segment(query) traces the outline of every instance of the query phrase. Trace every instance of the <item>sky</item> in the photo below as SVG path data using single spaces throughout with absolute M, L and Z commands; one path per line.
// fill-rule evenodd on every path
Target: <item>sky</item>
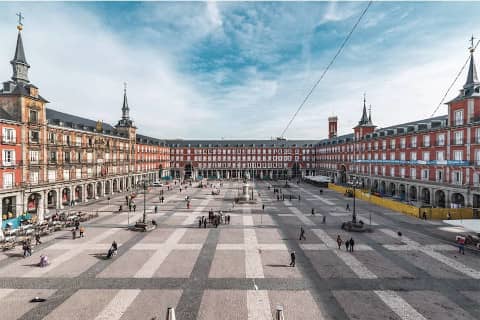
M 365 7 L 367 2 L 60 2 L 40 3 L 4 2 L 0 4 L 0 81 L 8 81 L 12 73 L 10 63 L 14 53 L 16 37 L 17 11 L 25 16 L 22 35 L 27 59 L 30 65 L 29 79 L 40 89 L 40 94 L 50 101 L 48 108 L 114 124 L 120 119 L 124 82 L 128 83 L 128 97 L 131 118 L 135 121 L 139 133 L 165 139 L 269 139 L 280 135 L 295 111 L 327 65 Z M 472 35 L 480 37 L 480 2 L 374 2 L 347 45 L 285 134 L 286 139 L 324 139 L 327 135 L 327 117 L 338 115 L 339 134 L 351 133 L 361 116 L 364 92 L 372 111 L 372 120 L 379 128 L 430 117 L 468 56 L 469 39 Z M 463 73 L 446 99 L 455 97 L 465 80 Z M 441 106 L 436 115 L 447 114 L 446 106 Z

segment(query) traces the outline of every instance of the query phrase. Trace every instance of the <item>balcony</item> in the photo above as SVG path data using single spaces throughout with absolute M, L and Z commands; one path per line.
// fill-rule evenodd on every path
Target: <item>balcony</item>
M 1 138 L 2 144 L 11 145 L 15 145 L 17 142 L 15 137 L 6 136 L 2 136 L 2 140 Z
M 464 140 L 466 139 L 454 139 L 454 142 L 453 140 L 452 145 L 457 145 L 455 146 L 464 145 L 466 141 Z

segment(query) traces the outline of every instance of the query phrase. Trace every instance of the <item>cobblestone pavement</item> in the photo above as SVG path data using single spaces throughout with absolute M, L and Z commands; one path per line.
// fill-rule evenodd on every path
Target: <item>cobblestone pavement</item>
M 465 255 L 459 255 L 451 240 L 456 234 L 447 232 L 441 222 L 421 221 L 357 200 L 356 207 L 359 217 L 373 228 L 373 233 L 349 234 L 340 229 L 341 222 L 350 219 L 351 212 L 346 211 L 346 202 L 352 200 L 327 189 L 320 195 L 317 188 L 304 183 L 281 189 L 288 200 L 280 201 L 265 182 L 255 184 L 256 204 L 232 204 L 241 183 L 230 181 L 223 183 L 221 195 L 211 195 L 211 189 L 190 187 L 180 192 L 177 188 L 165 193 L 166 202 L 160 205 L 158 189 L 153 188 L 148 191 L 145 208 L 148 218 L 157 220 L 158 229 L 147 233 L 137 233 L 126 230 L 126 225 L 140 219 L 143 213 L 143 195 L 138 195 L 136 212 L 117 212 L 118 206 L 124 202 L 124 193 L 73 209 L 99 212 L 99 218 L 85 223 L 86 237 L 73 240 L 68 232 L 59 232 L 43 239 L 45 243 L 35 248 L 33 256 L 23 259 L 19 250 L 0 254 L 0 302 L 3 306 L 0 319 L 166 319 L 167 307 L 174 307 L 177 319 L 223 319 L 272 319 L 280 305 L 286 319 L 480 319 L 480 260 L 477 252 L 467 251 Z M 199 228 L 198 217 L 207 216 L 210 209 L 230 215 L 231 223 Z M 347 252 L 344 245 L 339 249 L 336 240 L 338 235 L 344 240 L 355 238 L 354 252 Z M 118 256 L 106 260 L 105 254 L 114 239 L 119 245 Z M 52 264 L 42 269 L 37 266 L 40 254 L 47 254 Z M 291 251 L 296 253 L 296 267 L 289 267 Z M 299 240 L 300 227 L 304 227 L 306 239 Z M 43 302 L 29 302 L 35 296 L 47 299 Z M 187 210 L 185 198 L 188 194 L 192 207 Z M 310 215 L 313 207 L 316 215 Z

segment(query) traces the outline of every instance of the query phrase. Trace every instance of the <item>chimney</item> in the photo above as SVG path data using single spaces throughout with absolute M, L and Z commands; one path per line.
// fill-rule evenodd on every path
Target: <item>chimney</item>
M 333 116 L 328 118 L 329 125 L 328 126 L 329 129 L 328 134 L 329 139 L 331 139 L 337 137 L 337 126 L 338 118 L 337 116 Z

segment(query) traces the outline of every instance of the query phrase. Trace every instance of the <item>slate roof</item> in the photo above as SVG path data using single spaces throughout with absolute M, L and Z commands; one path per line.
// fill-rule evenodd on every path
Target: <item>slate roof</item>
M 290 147 L 313 146 L 318 143 L 318 140 L 188 140 L 177 139 L 173 140 L 166 140 L 167 144 L 172 147 L 189 147 L 187 146 L 196 147 L 244 147 L 249 147 L 253 146 L 262 147 L 262 146 L 269 147 Z
M 18 32 L 16 47 L 15 54 L 13 60 L 13 61 L 18 62 L 20 62 L 26 65 L 28 65 L 28 64 L 26 60 L 23 44 L 22 38 L 21 36 L 21 32 Z
M 139 134 L 136 134 L 136 139 L 137 143 L 148 144 L 153 145 L 157 145 L 166 146 L 167 144 L 165 140 L 155 138 Z

